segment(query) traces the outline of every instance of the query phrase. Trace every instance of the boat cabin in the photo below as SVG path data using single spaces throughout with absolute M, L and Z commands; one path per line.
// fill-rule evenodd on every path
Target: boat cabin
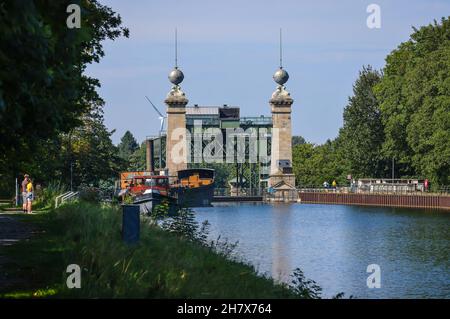
M 210 185 L 214 183 L 214 169 L 186 169 L 178 171 L 178 181 L 180 186 L 190 188 L 198 188 L 198 187 Z
M 149 189 L 157 190 L 163 195 L 168 193 L 169 187 L 169 180 L 167 176 L 134 176 L 128 186 L 131 194 L 140 194 Z

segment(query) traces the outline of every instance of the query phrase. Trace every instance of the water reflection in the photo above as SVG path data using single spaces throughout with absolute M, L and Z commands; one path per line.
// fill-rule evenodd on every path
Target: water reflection
M 292 267 L 289 256 L 290 248 L 290 242 L 289 238 L 291 237 L 290 229 L 291 217 L 291 211 L 290 205 L 279 204 L 279 205 L 272 206 L 272 210 L 271 210 L 273 221 L 272 235 L 273 239 L 272 252 L 272 277 L 277 280 L 287 282 L 292 271 Z
M 290 281 L 289 276 L 295 267 L 300 267 L 308 278 L 315 280 L 324 290 L 324 296 L 330 297 L 338 292 L 343 291 L 361 298 L 408 298 L 443 297 L 450 298 L 450 212 L 334 205 L 281 204 L 274 205 L 256 204 L 225 204 L 210 208 L 196 209 L 198 221 L 208 219 L 211 224 L 211 236 L 213 240 L 220 234 L 233 242 L 239 240 L 238 253 L 254 265 L 259 272 L 268 274 L 277 280 Z M 382 274 L 382 289 L 369 289 L 366 284 L 367 275 L 366 267 L 373 263 L 380 265 Z

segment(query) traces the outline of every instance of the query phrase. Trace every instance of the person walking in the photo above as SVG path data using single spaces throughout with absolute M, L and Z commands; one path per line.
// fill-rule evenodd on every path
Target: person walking
M 22 201 L 23 211 L 25 214 L 27 211 L 27 186 L 29 179 L 29 175 L 25 173 L 24 178 L 21 184 L 22 197 Z
M 336 190 L 337 184 L 336 180 L 333 180 L 332 184 L 332 188 L 335 190 Z
M 27 213 L 30 214 L 32 213 L 32 202 L 34 199 L 34 190 L 31 178 L 30 177 L 26 186 L 27 196 Z

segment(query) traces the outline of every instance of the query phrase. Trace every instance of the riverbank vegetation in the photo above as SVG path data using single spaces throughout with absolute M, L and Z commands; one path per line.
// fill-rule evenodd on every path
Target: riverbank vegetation
M 369 66 L 363 67 L 353 87 L 353 94 L 344 110 L 343 125 L 337 137 L 321 145 L 305 143 L 293 147 L 293 163 L 298 185 L 321 185 L 325 181 L 335 180 L 341 185 L 345 185 L 347 175 L 357 178 L 368 177 L 391 178 L 392 161 L 394 161 L 395 178 L 410 178 L 429 179 L 433 189 L 450 184 L 450 16 L 415 30 L 409 40 L 401 44 L 386 57 L 386 65 L 382 71 L 378 71 Z
M 299 269 L 295 270 L 291 285 L 276 283 L 272 279 L 258 275 L 254 268 L 232 256 L 234 244 L 223 241 L 208 241 L 207 236 L 207 224 L 197 225 L 189 211 L 182 212 L 176 217 L 167 219 L 159 226 L 151 218 L 141 224 L 141 240 L 136 246 L 128 246 L 122 242 L 120 230 L 121 224 L 121 215 L 119 207 L 82 202 L 70 203 L 57 209 L 31 216 L 22 217 L 40 229 L 40 234 L 34 238 L 3 249 L 2 253 L 16 262 L 6 271 L 12 276 L 16 275 L 28 282 L 0 293 L 4 297 L 10 297 L 113 298 L 117 297 L 136 298 L 319 298 L 321 290 L 313 281 L 307 280 Z M 81 289 L 68 289 L 66 285 L 66 267 L 71 264 L 78 264 L 81 268 Z

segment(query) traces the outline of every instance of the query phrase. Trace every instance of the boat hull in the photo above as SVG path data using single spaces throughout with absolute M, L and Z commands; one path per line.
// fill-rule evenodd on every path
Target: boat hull
M 140 206 L 140 211 L 142 214 L 146 214 L 150 215 L 155 213 L 156 209 L 159 207 L 166 206 L 168 211 L 166 212 L 170 215 L 178 209 L 177 200 L 178 199 L 156 193 L 147 193 L 149 194 L 144 194 L 136 196 L 133 203 Z
M 183 187 L 178 187 L 173 189 L 174 195 L 177 199 L 177 202 L 180 207 L 211 207 L 214 195 L 214 190 L 215 186 L 213 182 L 212 184 L 193 188 Z

